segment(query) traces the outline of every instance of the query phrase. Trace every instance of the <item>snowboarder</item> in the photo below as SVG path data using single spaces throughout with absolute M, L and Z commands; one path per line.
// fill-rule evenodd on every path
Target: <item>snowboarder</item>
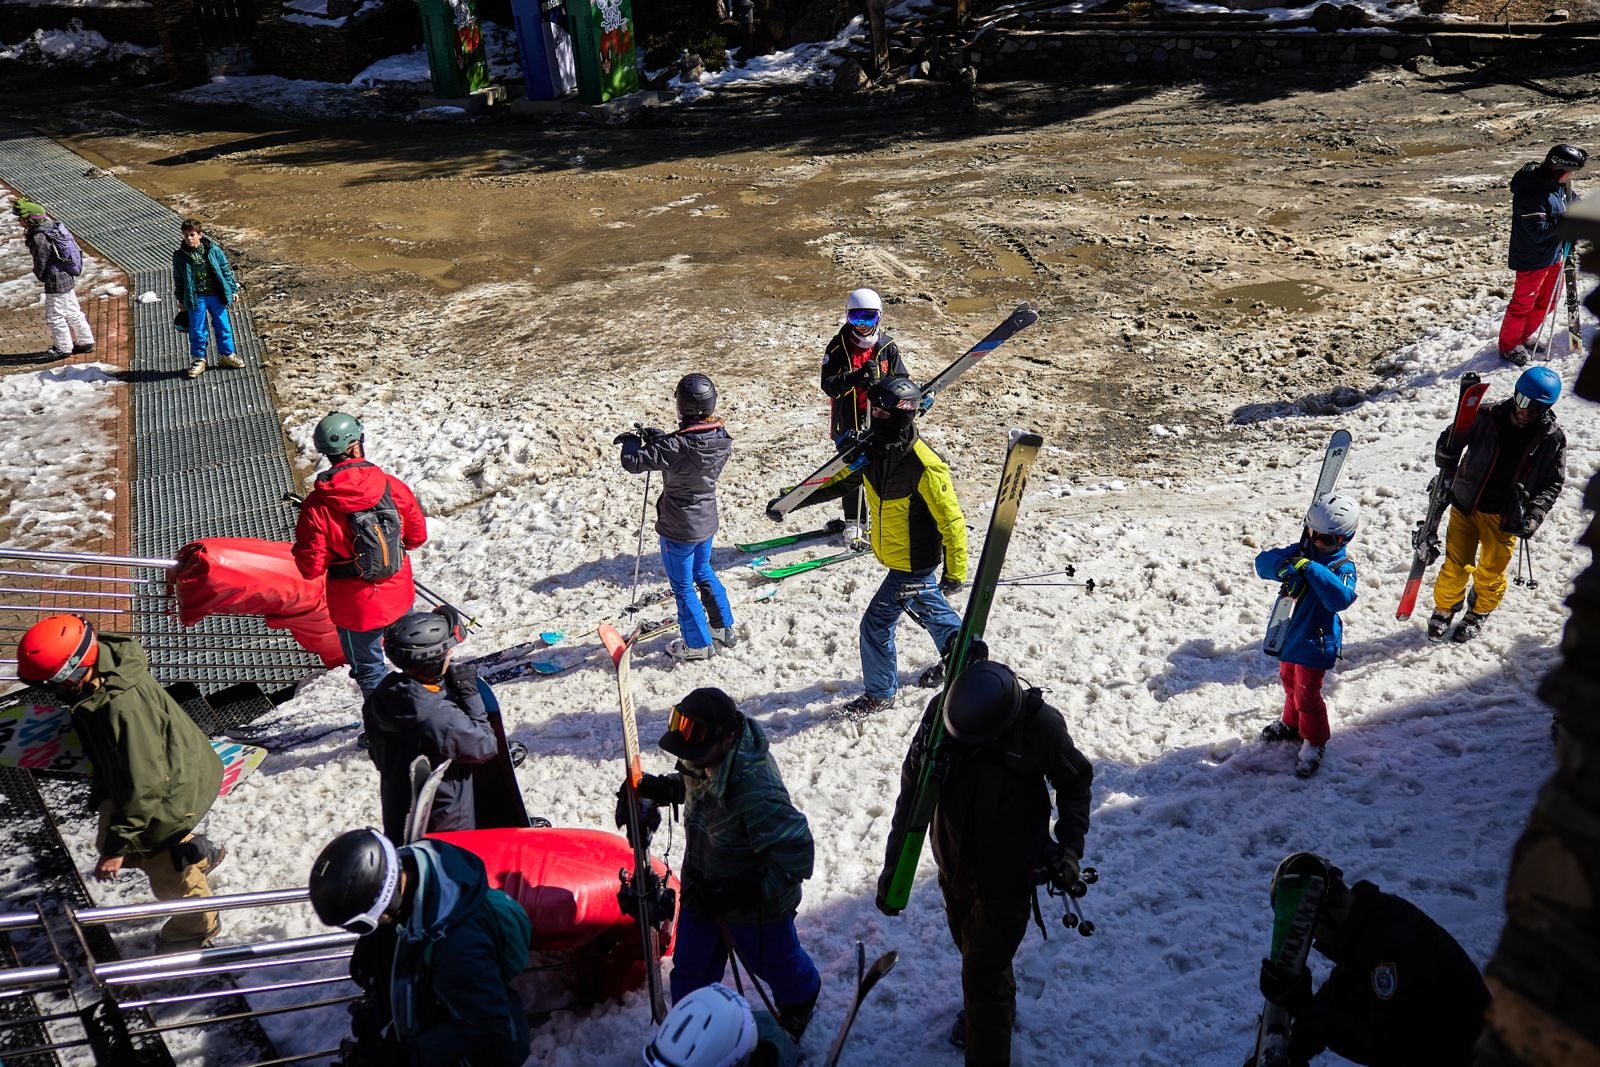
M 1434 609 L 1427 623 L 1429 639 L 1441 640 L 1450 629 L 1456 612 L 1465 604 L 1467 610 L 1452 636 L 1457 643 L 1474 639 L 1506 593 L 1506 572 L 1519 538 L 1533 538 L 1564 486 L 1566 438 L 1552 410 L 1561 393 L 1561 380 L 1555 372 L 1543 366 L 1527 369 L 1517 380 L 1514 395 L 1475 420 L 1465 443 L 1447 451 L 1449 428 L 1440 436 L 1435 459 L 1443 477 L 1453 479 L 1444 559 L 1434 583 Z
M 879 381 L 867 391 L 871 422 L 865 434 L 866 465 L 862 472 L 871 520 L 870 537 L 874 557 L 889 569 L 866 609 L 859 626 L 864 693 L 847 704 L 840 713 L 847 721 L 858 722 L 891 706 L 899 686 L 895 634 L 901 614 L 908 613 L 925 629 L 942 655 L 962 623 L 946 598 L 963 587 L 967 577 L 967 544 L 965 523 L 946 462 L 919 437 L 916 421 L 922 402 L 922 390 L 908 377 L 897 375 Z M 934 577 L 942 561 L 942 578 Z
M 702 661 L 712 658 L 715 646 L 731 649 L 736 643 L 732 610 L 724 588 L 711 566 L 713 539 L 719 525 L 716 482 L 731 455 L 733 443 L 721 419 L 714 416 L 718 393 L 707 375 L 695 373 L 681 378 L 674 392 L 680 428 L 671 433 L 653 428 L 619 434 L 612 443 L 621 446 L 621 464 L 630 474 L 663 471 L 663 489 L 657 501 L 657 529 L 663 567 L 675 598 L 680 636 L 669 644 L 669 653 L 680 661 Z
M 847 435 L 864 429 L 868 420 L 867 392 L 873 384 L 888 377 L 907 375 L 897 344 L 881 324 L 883 302 L 878 293 L 870 288 L 859 288 L 848 294 L 845 323 L 827 344 L 821 368 L 821 389 L 830 399 L 830 435 L 836 448 L 843 445 Z M 843 507 L 843 541 L 849 547 L 864 541 L 866 519 L 861 513 L 862 478 L 858 472 L 840 483 L 846 490 L 840 496 Z
M 713 983 L 696 990 L 677 1002 L 661 1023 L 652 1042 L 642 1050 L 645 1067 L 793 1067 L 798 1061 L 798 1053 L 789 1037 L 765 1011 L 753 1011 L 746 998 L 719 983 Z
M 1279 672 L 1285 696 L 1281 718 L 1261 730 L 1263 742 L 1300 742 L 1295 774 L 1303 779 L 1317 773 L 1331 732 L 1321 686 L 1325 675 L 1337 662 L 1342 644 L 1342 621 L 1338 615 L 1356 600 L 1357 572 L 1345 551 L 1359 524 L 1359 507 L 1352 498 L 1332 494 L 1312 504 L 1300 543 L 1259 553 L 1254 563 L 1258 577 L 1285 583 L 1296 602 L 1284 640 Z
M 1327 895 L 1316 925 L 1314 947 L 1336 967 L 1313 996 L 1309 968 L 1288 974 L 1263 959 L 1259 982 L 1263 997 L 1287 1010 L 1293 1019 L 1287 1059 L 1290 1064 L 1306 1064 L 1326 1047 L 1347 1060 L 1372 1067 L 1414 1067 L 1420 1063 L 1445 1067 L 1468 1064 L 1491 996 L 1475 964 L 1452 936 L 1414 905 L 1364 880 L 1346 888 L 1339 868 L 1332 866 Z
M 351 1067 L 386 1067 L 402 1063 L 423 1067 L 521 1067 L 530 1049 L 528 1021 L 511 981 L 526 968 L 532 927 L 520 905 L 489 885 L 483 860 L 460 847 L 430 838 L 399 848 L 372 827 L 341 833 L 320 852 L 309 873 L 309 898 L 320 921 L 360 935 L 350 960 L 350 975 L 365 995 L 351 1007 L 352 1037 L 343 1043 L 341 1063 Z
M 314 433 L 314 446 L 332 465 L 317 476 L 314 487 L 301 506 L 292 553 L 301 576 L 309 580 L 325 577 L 329 617 L 336 628 L 351 673 L 365 698 L 387 675 L 382 646 L 383 630 L 411 610 L 416 596 L 408 553 L 427 541 L 426 519 L 409 486 L 365 459 L 363 426 L 354 416 L 335 411 L 319 421 Z
M 1508 252 L 1508 266 L 1517 273 L 1513 293 L 1503 318 L 1498 337 L 1498 350 L 1501 357 L 1517 365 L 1524 365 L 1533 354 L 1530 347 L 1547 315 L 1553 310 L 1553 299 L 1567 250 L 1565 241 L 1558 233 L 1566 211 L 1579 198 L 1571 185 L 1572 174 L 1584 167 L 1588 153 L 1570 143 L 1552 146 L 1542 162 L 1529 161 L 1513 177 L 1509 186 L 1512 192 L 1512 221 Z
M 211 843 L 200 829 L 221 788 L 224 766 L 204 733 L 150 673 L 146 654 L 134 637 L 98 632 L 80 615 L 62 614 L 44 618 L 27 630 L 17 648 L 17 677 L 40 687 L 69 709 L 73 726 L 90 761 L 90 807 L 98 810 L 96 880 L 115 880 L 123 868 L 144 870 L 157 900 L 212 896 L 207 877 L 226 857 L 226 847 Z M 168 919 L 157 936 L 165 949 L 203 947 L 221 931 L 217 911 L 180 914 Z
M 1035 886 L 1045 880 L 1064 890 L 1077 882 L 1089 820 L 1093 766 L 1073 744 L 1060 712 L 1045 702 L 1042 689 L 1027 687 L 1009 667 L 986 659 L 968 665 L 943 695 L 930 701 L 902 765 L 901 782 L 879 882 L 878 901 L 886 899 L 917 789 L 923 748 L 938 715 L 943 717 L 943 784 L 930 828 L 950 932 L 962 957 L 963 1008 L 958 1012 L 949 1037 L 972 1065 L 1009 1065 L 1016 990 L 1012 961 L 1035 905 Z M 1051 827 L 1051 788 L 1060 814 Z
M 370 756 L 380 775 L 380 794 L 384 834 L 398 845 L 404 844 L 407 815 L 411 802 L 410 764 L 420 754 L 435 768 L 446 759 L 453 760 L 438 786 L 426 830 L 430 833 L 476 829 L 472 775 L 474 767 L 498 756 L 498 742 L 487 716 L 473 665 L 452 663 L 455 640 L 450 622 L 438 612 L 412 612 L 384 630 L 384 652 L 400 670 L 390 673 L 364 701 L 363 718 Z
M 671 992 L 676 1002 L 722 978 L 732 945 L 739 962 L 769 984 L 783 1029 L 798 1042 L 813 1012 L 821 987 L 820 975 L 798 939 L 794 920 L 805 880 L 814 872 L 814 842 L 805 816 L 793 806 L 760 724 L 742 714 L 729 694 L 717 688 L 695 688 L 673 708 L 659 747 L 679 759 L 675 773 L 643 776 L 637 787 L 647 831 L 659 825 L 659 804 L 684 805 L 685 849 L 681 876 L 682 898 L 673 957 Z M 624 795 L 619 791 L 617 826 L 627 826 Z
M 187 316 L 187 331 L 192 363 L 185 373 L 188 378 L 198 378 L 207 368 L 208 343 L 208 319 L 216 327 L 219 364 L 229 368 L 243 368 L 245 363 L 235 352 L 230 309 L 237 299 L 240 287 L 222 247 L 205 235 L 201 222 L 191 218 L 182 222 L 182 241 L 172 255 L 174 291 L 178 305 Z
M 50 217 L 43 206 L 20 196 L 13 202 L 13 211 L 24 229 L 26 242 L 31 252 L 34 276 L 44 285 L 44 319 L 52 338 L 52 347 L 46 354 L 53 358 L 65 358 L 74 354 L 92 353 L 96 347 L 92 329 L 79 303 L 75 290 L 83 266 L 81 249 L 65 226 Z

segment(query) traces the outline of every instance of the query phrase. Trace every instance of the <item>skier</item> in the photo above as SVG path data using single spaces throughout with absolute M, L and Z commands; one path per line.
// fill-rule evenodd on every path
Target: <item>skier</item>
M 1259 577 L 1286 583 L 1296 603 L 1285 637 L 1279 670 L 1285 697 L 1281 718 L 1260 731 L 1263 742 L 1300 742 L 1295 774 L 1303 779 L 1317 773 L 1331 732 L 1321 689 L 1325 673 L 1335 665 L 1342 645 L 1342 621 L 1338 615 L 1356 600 L 1356 565 L 1345 555 L 1345 547 L 1357 532 L 1359 505 L 1351 498 L 1332 494 L 1312 504 L 1300 543 L 1259 553 L 1254 566 Z
M 841 447 L 847 434 L 862 430 L 867 422 L 867 392 L 874 383 L 887 377 L 907 375 L 897 344 L 881 325 L 882 301 L 877 291 L 863 287 L 848 294 L 845 323 L 827 345 L 821 368 L 821 389 L 830 399 L 830 435 L 836 447 Z M 861 514 L 861 477 L 858 472 L 839 483 L 847 490 L 840 495 L 843 506 L 843 541 L 849 547 L 864 541 L 865 519 Z
M 132 636 L 99 633 L 81 616 L 59 613 L 31 625 L 17 647 L 18 678 L 39 686 L 70 710 L 71 721 L 90 763 L 90 807 L 98 810 L 96 880 L 114 881 L 124 867 L 143 870 L 158 901 L 211 896 L 207 877 L 226 857 L 226 847 L 210 843 L 201 828 L 222 784 L 223 766 L 204 733 L 150 674 L 146 653 Z M 221 931 L 217 911 L 173 915 L 157 935 L 164 949 L 199 947 L 209 943 Z
M 528 1021 L 511 981 L 526 968 L 532 925 L 520 905 L 489 885 L 484 862 L 468 850 L 431 838 L 400 848 L 371 827 L 342 833 L 325 846 L 312 865 L 308 886 L 311 903 L 320 921 L 359 935 L 351 957 L 350 975 L 365 995 L 351 1007 L 353 1035 L 341 1049 L 346 1067 L 383 1067 L 403 1063 L 417 1067 L 521 1067 L 530 1048 Z
M 193 218 L 182 221 L 182 241 L 172 254 L 175 301 L 187 317 L 187 331 L 192 362 L 185 375 L 193 380 L 207 370 L 208 339 L 208 319 L 216 328 L 219 364 L 229 368 L 243 368 L 245 364 L 235 351 L 230 308 L 237 300 L 240 286 L 222 248 L 204 233 L 202 223 Z
M 895 636 L 900 615 L 908 612 L 926 631 L 942 654 L 960 629 L 961 620 L 946 598 L 963 587 L 967 577 L 966 525 L 945 461 L 919 437 L 915 420 L 921 408 L 921 389 L 909 378 L 898 374 L 875 383 L 867 393 L 872 422 L 863 436 L 868 461 L 862 472 L 871 520 L 870 536 L 874 557 L 889 569 L 862 617 L 859 627 L 864 693 L 847 704 L 839 713 L 846 721 L 856 723 L 891 706 L 899 686 Z M 936 685 L 943 671 L 931 667 L 922 680 Z M 942 560 L 943 578 L 934 578 Z
M 329 618 L 336 628 L 351 673 L 365 699 L 387 675 L 382 648 L 383 630 L 411 610 L 416 596 L 408 553 L 427 541 L 426 519 L 409 486 L 365 459 L 363 426 L 354 416 L 334 411 L 317 423 L 313 445 L 332 465 L 318 476 L 299 513 L 292 553 L 300 575 L 309 580 L 325 577 Z
M 82 251 L 66 227 L 50 217 L 43 206 L 19 196 L 13 203 L 13 211 L 24 229 L 25 239 L 32 256 L 33 273 L 43 286 L 44 319 L 52 338 L 52 347 L 46 354 L 53 358 L 64 358 L 76 354 L 92 353 L 95 349 L 95 341 L 91 327 L 79 303 L 75 290 L 82 267 Z
M 652 1042 L 642 1050 L 645 1067 L 791 1067 L 798 1062 L 798 1053 L 788 1036 L 766 1012 L 753 1011 L 746 998 L 719 983 L 713 983 L 696 990 L 677 1002 L 661 1023 Z
M 430 833 L 476 829 L 472 768 L 498 756 L 498 744 L 477 686 L 477 674 L 470 664 L 452 664 L 455 641 L 449 621 L 439 612 L 413 612 L 402 617 L 384 631 L 384 651 L 400 670 L 390 673 L 364 701 L 363 718 L 370 756 L 380 775 L 380 795 L 384 833 L 397 845 L 405 844 L 406 819 L 412 801 L 410 765 L 417 756 L 424 756 L 434 768 L 447 759 L 453 760 L 438 787 L 426 831 Z
M 930 831 L 950 932 L 962 957 L 963 1006 L 949 1035 L 970 1065 L 1009 1065 L 1016 990 L 1012 961 L 1035 905 L 1036 884 L 1045 880 L 1064 890 L 1077 882 L 1089 819 L 1093 766 L 1073 744 L 1060 712 L 1045 702 L 1042 689 L 1027 687 L 1009 667 L 988 659 L 969 664 L 941 697 L 930 700 L 902 765 L 900 791 L 895 808 L 876 900 L 882 910 L 895 870 L 918 785 L 919 769 L 935 716 L 942 716 L 945 734 L 938 753 L 944 770 Z M 1059 814 L 1051 832 L 1051 788 Z
M 1475 638 L 1506 592 L 1505 571 L 1514 553 L 1518 537 L 1529 539 L 1536 533 L 1564 486 L 1566 438 L 1552 410 L 1561 393 L 1561 380 L 1555 372 L 1543 366 L 1527 369 L 1517 380 L 1514 395 L 1475 420 L 1465 443 L 1447 452 L 1448 428 L 1440 435 L 1435 459 L 1443 477 L 1452 482 L 1444 561 L 1436 577 L 1433 592 L 1435 607 L 1426 625 L 1430 640 L 1444 638 L 1463 602 L 1468 609 L 1451 637 L 1458 643 Z
M 712 541 L 719 524 L 716 482 L 731 455 L 733 443 L 721 419 L 714 416 L 718 396 L 713 382 L 705 374 L 692 373 L 679 380 L 674 393 L 680 428 L 671 433 L 652 428 L 619 434 L 612 443 L 621 446 L 621 466 L 631 474 L 663 471 L 663 489 L 657 501 L 657 529 L 663 567 L 675 598 L 680 636 L 669 644 L 669 653 L 680 662 L 709 660 L 714 654 L 714 645 L 732 649 L 736 643 L 731 608 L 724 588 L 711 566 Z
M 1571 185 L 1572 174 L 1584 167 L 1588 153 L 1570 143 L 1552 146 L 1542 162 L 1527 162 L 1510 181 L 1513 214 L 1508 253 L 1508 265 L 1516 274 L 1515 286 L 1498 333 L 1498 350 L 1501 357 L 1516 365 L 1524 365 L 1533 354 L 1530 348 L 1545 318 L 1553 308 L 1553 299 L 1567 250 L 1565 241 L 1558 233 L 1566 211 L 1579 198 Z
M 643 776 L 637 787 L 647 832 L 659 826 L 658 804 L 684 805 L 685 846 L 671 985 L 674 1002 L 722 978 L 731 947 L 742 965 L 768 982 L 783 1029 L 798 1043 L 812 1015 L 821 987 L 820 975 L 798 939 L 794 920 L 802 894 L 801 883 L 813 874 L 814 842 L 805 816 L 793 806 L 761 725 L 741 714 L 730 695 L 716 688 L 695 688 L 673 708 L 659 747 L 679 759 L 675 773 Z M 619 790 L 617 826 L 626 827 L 625 795 Z
M 1289 1064 L 1304 1065 L 1326 1048 L 1347 1060 L 1372 1067 L 1413 1067 L 1422 1063 L 1442 1067 L 1468 1064 L 1491 997 L 1475 964 L 1452 936 L 1414 905 L 1364 880 L 1346 888 L 1339 868 L 1332 867 L 1327 896 L 1316 924 L 1314 947 L 1336 966 L 1313 996 L 1309 968 L 1287 973 L 1263 959 L 1259 982 L 1263 997 L 1289 1011 L 1293 1021 L 1287 1055 Z

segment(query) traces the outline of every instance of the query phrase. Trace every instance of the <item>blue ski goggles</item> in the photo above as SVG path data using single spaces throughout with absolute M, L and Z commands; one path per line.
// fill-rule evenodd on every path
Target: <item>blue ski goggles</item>
M 880 310 L 860 308 L 847 310 L 847 323 L 852 326 L 865 328 L 877 326 L 880 320 L 881 314 Z

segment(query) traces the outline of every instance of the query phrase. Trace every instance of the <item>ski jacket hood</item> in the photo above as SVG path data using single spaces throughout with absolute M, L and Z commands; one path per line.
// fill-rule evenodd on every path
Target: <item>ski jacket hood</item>
M 868 422 L 866 389 L 852 385 L 848 379 L 857 370 L 871 364 L 873 381 L 907 374 L 898 346 L 892 336 L 880 329 L 877 341 L 864 349 L 851 345 L 850 328 L 846 325 L 830 341 L 826 347 L 821 369 L 821 389 L 830 399 L 830 436 L 837 442 L 844 433 L 865 428 Z
M 1571 204 L 1578 199 L 1570 185 L 1558 182 L 1555 173 L 1547 169 L 1539 162 L 1528 162 L 1514 175 L 1509 184 L 1512 194 L 1512 216 L 1507 265 L 1514 271 L 1538 270 L 1551 266 L 1562 259 L 1566 244 L 1559 231 L 1564 216 Z
M 698 543 L 714 535 L 719 526 L 716 484 L 731 455 L 734 442 L 719 419 L 690 424 L 648 443 L 624 444 L 621 455 L 622 466 L 630 473 L 663 472 L 663 489 L 657 501 L 657 532 L 663 538 L 682 543 Z
M 98 843 L 101 857 L 146 855 L 174 846 L 206 816 L 221 787 L 224 767 L 201 728 L 149 673 L 147 656 L 134 638 L 101 632 L 96 665 L 102 684 L 70 709 L 71 720 L 91 764 L 90 807 L 105 806 L 106 822 Z
M 1449 427 L 1438 437 L 1435 460 L 1445 478 L 1451 479 L 1451 503 L 1467 514 L 1477 510 L 1507 440 L 1519 439 L 1510 422 L 1515 401 L 1506 399 L 1475 419 L 1466 441 L 1453 452 L 1448 449 Z M 1519 529 L 1528 509 L 1536 510 L 1541 517 L 1549 512 L 1564 487 L 1566 438 L 1552 408 L 1542 413 L 1533 432 L 1527 436 L 1511 474 L 1511 488 L 1501 516 L 1501 529 Z
M 916 436 L 914 421 L 910 431 L 914 438 L 908 447 L 883 447 L 875 442 L 868 445 L 868 462 L 863 469 L 865 493 L 871 521 L 870 536 L 873 553 L 880 563 L 894 570 L 913 573 L 928 571 L 942 563 L 944 576 L 960 581 L 967 579 L 968 562 L 966 525 L 947 465 L 933 449 Z
M 30 249 L 34 276 L 43 283 L 45 294 L 56 295 L 74 291 L 78 278 L 63 269 L 60 260 L 55 257 L 52 238 L 59 228 L 57 221 L 48 217 L 28 225 L 25 236 Z
M 1344 547 L 1340 546 L 1332 552 L 1311 554 L 1305 566 L 1297 572 L 1294 608 L 1286 629 L 1283 649 L 1279 657 L 1282 661 L 1321 670 L 1331 669 L 1339 658 L 1342 646 L 1342 621 L 1338 615 L 1356 600 L 1357 573 L 1354 563 L 1347 558 Z M 1258 577 L 1276 582 L 1279 569 L 1285 563 L 1308 554 L 1303 546 L 1298 543 L 1258 554 L 1254 563 Z
M 806 817 L 794 807 L 760 723 L 746 718 L 740 741 L 708 776 L 685 773 L 685 851 L 681 878 L 685 906 L 693 907 L 705 893 L 738 890 L 748 904 L 718 917 L 733 923 L 762 923 L 792 915 L 800 905 L 801 883 L 813 874 L 814 842 Z
M 416 598 L 410 558 L 407 554 L 396 573 L 375 583 L 356 577 L 335 577 L 329 574 L 329 565 L 351 559 L 353 548 L 348 516 L 377 504 L 387 487 L 402 521 L 401 544 L 409 553 L 427 541 L 426 519 L 409 486 L 364 460 L 344 459 L 318 477 L 298 516 L 292 554 L 301 576 L 309 580 L 325 577 L 330 620 L 340 629 L 361 632 L 388 626 L 410 610 Z
M 398 845 L 404 843 L 405 826 L 411 804 L 410 764 L 421 755 L 435 768 L 446 759 L 454 761 L 440 781 L 426 830 L 431 833 L 477 828 L 472 778 L 473 768 L 498 756 L 498 743 L 478 690 L 458 692 L 452 684 L 430 685 L 396 670 L 387 675 L 364 701 L 362 715 L 371 759 L 380 774 L 380 798 L 384 834 Z

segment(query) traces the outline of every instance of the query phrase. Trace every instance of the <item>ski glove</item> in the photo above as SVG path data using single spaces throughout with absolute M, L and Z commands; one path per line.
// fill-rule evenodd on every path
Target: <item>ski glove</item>
M 652 444 L 669 435 L 669 431 L 654 427 L 645 427 L 641 432 L 643 442 L 647 445 Z
M 1512 528 L 1501 527 L 1505 533 L 1525 539 L 1533 537 L 1545 517 L 1545 513 L 1538 508 L 1530 507 L 1524 511 L 1521 521 Z
M 1066 891 L 1075 883 L 1079 881 L 1081 858 L 1069 848 L 1057 844 L 1047 853 L 1041 873 L 1053 886 L 1062 891 Z
M 478 676 L 475 666 L 469 662 L 459 662 L 451 661 L 445 672 L 444 681 L 450 692 L 459 699 L 464 700 L 469 694 L 477 693 Z
M 964 581 L 952 578 L 947 574 L 940 578 L 939 587 L 939 591 L 947 597 L 960 591 L 964 588 L 966 583 Z
M 643 440 L 640 434 L 631 431 L 618 434 L 612 441 L 613 446 L 621 446 L 629 450 L 635 450 L 643 446 Z
M 660 827 L 662 819 L 659 808 L 652 800 L 640 797 L 637 802 L 640 828 L 643 832 L 643 842 L 635 841 L 629 818 L 627 785 L 625 781 L 619 788 L 617 794 L 617 801 L 614 817 L 616 826 L 624 831 L 632 847 L 648 849 L 651 838 Z
M 676 774 L 662 775 L 643 774 L 635 790 L 640 797 L 656 802 L 677 805 L 684 803 L 686 795 L 686 788 L 682 777 Z
M 891 908 L 886 903 L 894 875 L 893 869 L 886 868 L 879 874 L 875 898 L 875 905 L 882 914 L 892 917 L 900 915 L 900 909 Z
M 1284 561 L 1278 568 L 1276 574 L 1277 580 L 1286 581 L 1299 577 L 1299 572 L 1305 568 L 1310 561 L 1304 556 L 1296 556 Z
M 1306 968 L 1292 969 L 1280 967 L 1267 959 L 1262 959 L 1259 981 L 1260 991 L 1265 999 L 1285 1009 L 1294 1017 L 1302 1017 L 1309 1008 L 1312 999 L 1310 970 Z

